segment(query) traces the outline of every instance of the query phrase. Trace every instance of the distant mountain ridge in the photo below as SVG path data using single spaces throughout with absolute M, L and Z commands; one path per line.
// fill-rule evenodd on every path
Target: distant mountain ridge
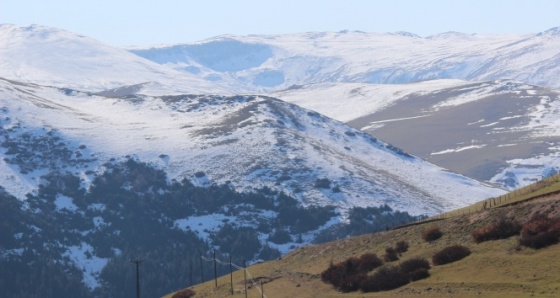
M 380 84 L 395 84 L 438 79 L 457 79 L 473 81 L 482 81 L 502 79 L 513 79 L 537 85 L 559 88 L 560 84 L 557 75 L 560 71 L 560 38 L 557 27 L 537 34 L 519 35 L 485 35 L 448 32 L 423 38 L 411 33 L 368 33 L 356 31 L 323 32 L 277 35 L 221 36 L 194 43 L 156 47 L 134 48 L 131 52 L 174 69 L 195 75 L 208 81 L 234 83 L 242 90 L 278 90 L 292 86 L 323 82 L 342 82 Z

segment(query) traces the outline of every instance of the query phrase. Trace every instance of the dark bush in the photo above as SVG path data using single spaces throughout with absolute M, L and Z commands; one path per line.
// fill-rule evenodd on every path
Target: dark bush
M 329 268 L 321 273 L 321 281 L 332 284 L 336 289 L 342 292 L 348 292 L 357 291 L 360 287 L 361 283 L 366 277 L 368 272 L 382 265 L 382 261 L 374 253 L 366 253 L 359 257 L 361 258 L 351 257 L 339 263 L 330 265 Z
M 410 280 L 411 281 L 415 281 L 427 278 L 430 276 L 428 269 L 424 268 L 419 268 L 415 270 L 407 274 L 407 275 Z
M 408 242 L 404 241 L 400 241 L 396 243 L 396 245 L 395 250 L 400 254 L 404 253 L 404 252 L 408 251 L 409 246 Z
M 527 222 L 522 228 L 519 243 L 522 245 L 536 249 L 539 249 L 559 242 L 560 234 L 560 218 L 551 219 L 543 215 L 537 215 Z
M 360 256 L 360 262 L 358 270 L 362 272 L 368 272 L 382 265 L 384 263 L 383 262 L 376 254 L 372 253 L 366 253 Z
M 443 249 L 437 253 L 432 257 L 432 262 L 435 266 L 440 265 L 451 263 L 462 259 L 471 254 L 470 250 L 466 247 L 459 245 L 453 245 L 455 246 L 450 246 Z
M 418 269 L 424 269 L 429 270 L 431 267 L 428 261 L 424 258 L 415 258 L 404 261 L 400 265 L 400 267 L 403 273 L 408 274 L 417 270 Z
M 443 235 L 438 226 L 433 226 L 426 229 L 422 232 L 422 237 L 425 241 L 429 242 L 434 241 L 442 237 L 442 235 Z
M 358 273 L 359 271 L 358 269 L 360 265 L 360 259 L 356 257 L 351 257 L 349 258 L 343 262 L 344 266 L 345 273 L 348 275 L 350 275 Z
M 177 292 L 171 297 L 174 298 L 188 298 L 192 297 L 196 294 L 194 290 L 190 289 L 185 289 Z
M 476 243 L 480 243 L 485 241 L 492 240 L 505 239 L 518 234 L 521 229 L 521 225 L 516 221 L 504 218 L 501 218 L 496 221 L 482 228 L 473 231 L 471 235 Z
M 343 278 L 340 285 L 338 286 L 338 290 L 345 293 L 351 292 L 359 290 L 362 282 L 366 277 L 366 273 L 355 273 L 357 274 L 350 275 Z
M 397 251 L 392 247 L 387 247 L 385 250 L 386 252 L 384 256 L 384 260 L 387 262 L 391 262 L 394 261 L 399 260 L 399 257 Z
M 330 187 L 331 181 L 327 178 L 321 178 L 316 180 L 314 186 L 317 188 L 325 189 L 329 189 Z
M 273 234 L 268 237 L 268 241 L 275 242 L 273 243 L 280 244 L 284 244 L 292 241 L 290 234 L 286 231 L 282 229 L 276 229 L 276 230 Z
M 360 263 L 360 259 L 355 257 L 351 257 L 344 261 L 336 264 L 331 264 L 328 269 L 321 273 L 321 281 L 332 284 L 336 289 L 345 292 L 354 291 L 360 286 L 355 277 L 365 275 L 360 273 L 359 269 Z M 354 287 L 356 287 L 356 289 L 352 290 Z
M 361 284 L 360 289 L 364 292 L 374 292 L 390 290 L 395 289 L 402 286 L 407 284 L 409 282 L 409 278 L 401 271 L 399 267 L 395 266 L 389 266 L 381 268 L 372 275 L 364 278 Z
M 324 271 L 321 274 L 321 279 L 323 282 L 332 284 L 337 289 L 342 282 L 342 281 L 344 274 L 344 268 L 341 262 L 337 264 L 330 264 L 328 268 Z

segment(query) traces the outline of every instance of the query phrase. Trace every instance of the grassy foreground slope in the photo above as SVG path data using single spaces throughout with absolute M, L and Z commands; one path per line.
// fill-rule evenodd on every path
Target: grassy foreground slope
M 503 240 L 489 241 L 477 244 L 472 240 L 471 232 L 502 216 L 514 218 L 523 224 L 536 214 L 545 214 L 551 217 L 560 217 L 560 195 L 556 193 L 540 197 L 517 204 L 458 216 L 435 222 L 427 223 L 316 245 L 299 248 L 279 260 L 254 265 L 248 268 L 249 273 L 259 284 L 262 280 L 265 297 L 465 297 L 560 297 L 560 243 L 538 250 L 518 246 L 518 236 Z M 330 262 L 337 263 L 351 256 L 357 256 L 370 251 L 381 257 L 385 252 L 385 248 L 403 240 L 410 244 L 409 250 L 401 255 L 401 261 L 420 256 L 430 260 L 434 253 L 449 245 L 460 244 L 471 248 L 472 254 L 464 259 L 450 264 L 432 267 L 429 278 L 411 283 L 396 290 L 374 293 L 341 293 L 320 280 L 320 273 L 328 267 Z M 231 295 L 230 275 L 219 278 L 217 289 L 213 280 L 193 287 L 196 292 L 196 297 L 245 297 L 242 270 L 233 273 L 234 295 Z M 443 237 L 431 243 L 424 241 L 421 236 L 423 229 L 437 225 L 443 233 Z M 261 297 L 261 294 L 255 287 L 249 287 L 247 297 Z M 399 264 L 398 260 L 388 264 Z

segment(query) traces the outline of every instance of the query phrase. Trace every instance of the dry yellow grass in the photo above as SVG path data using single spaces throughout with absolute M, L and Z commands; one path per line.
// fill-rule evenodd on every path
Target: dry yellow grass
M 524 222 L 536 213 L 545 213 L 551 216 L 560 216 L 560 196 L 556 195 L 524 202 L 517 205 L 459 216 L 433 223 L 429 223 L 317 245 L 300 248 L 278 260 L 255 265 L 248 268 L 252 276 L 264 282 L 264 294 L 268 297 L 447 297 L 560 297 L 560 245 L 555 245 L 539 250 L 535 250 L 518 246 L 516 236 L 505 240 L 491 241 L 475 244 L 470 235 L 473 230 L 487 224 L 498 216 L 508 216 Z M 409 284 L 393 291 L 374 293 L 340 293 L 320 280 L 320 273 L 327 268 L 330 262 L 339 262 L 351 256 L 358 256 L 366 252 L 373 252 L 381 256 L 386 246 L 393 246 L 396 242 L 406 240 L 410 246 L 409 250 L 402 255 L 401 261 L 418 256 L 429 258 L 436 252 L 449 245 L 458 244 L 468 246 L 473 253 L 464 259 L 447 265 L 432 267 L 429 278 Z M 234 275 L 234 296 L 230 292 L 229 275 L 219 278 L 217 289 L 212 281 L 193 287 L 197 293 L 196 297 L 245 297 L 242 271 L 236 271 Z M 438 225 L 444 233 L 443 237 L 429 244 L 420 238 L 424 229 L 433 225 Z M 251 286 L 246 297 L 261 297 L 261 293 Z

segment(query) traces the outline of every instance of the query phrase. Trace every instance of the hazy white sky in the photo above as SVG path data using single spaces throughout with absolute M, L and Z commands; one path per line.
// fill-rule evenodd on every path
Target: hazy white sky
M 162 0 L 0 0 L 0 22 L 21 25 L 38 24 L 52 26 L 95 38 L 109 44 L 118 46 L 178 43 L 195 41 L 223 34 L 274 34 L 316 31 L 358 30 L 370 32 L 384 32 L 407 31 L 423 36 L 449 31 L 457 31 L 467 33 L 535 33 L 560 26 L 560 1 L 554 0 L 357 0 Z

